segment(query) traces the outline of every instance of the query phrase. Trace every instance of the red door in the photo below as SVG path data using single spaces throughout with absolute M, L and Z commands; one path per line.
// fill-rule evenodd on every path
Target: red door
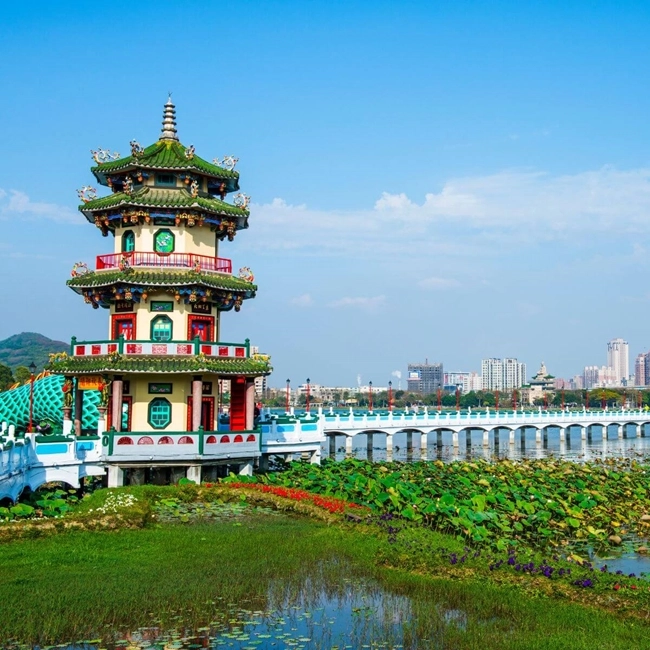
M 213 335 L 214 317 L 205 317 L 189 316 L 189 337 L 192 341 L 197 337 L 202 341 L 208 342 L 213 340 Z
M 131 431 L 132 409 L 132 402 L 133 398 L 130 396 L 123 396 L 122 401 L 122 408 L 121 431 Z M 112 394 L 110 400 L 109 398 L 107 413 L 107 427 L 109 430 L 111 426 L 115 426 L 113 419 L 113 405 Z
M 246 380 L 242 376 L 241 378 L 233 379 L 231 383 L 230 410 L 230 431 L 242 431 L 246 429 Z
M 135 319 L 135 313 L 127 316 L 113 316 L 113 334 L 112 338 L 117 339 L 121 336 L 123 336 L 125 340 L 135 340 L 136 336 L 135 327 L 136 322 Z
M 214 431 L 214 397 L 210 396 L 204 396 L 202 399 L 201 424 L 204 431 Z M 192 431 L 193 405 L 193 399 L 190 395 L 188 398 L 188 407 L 187 430 Z

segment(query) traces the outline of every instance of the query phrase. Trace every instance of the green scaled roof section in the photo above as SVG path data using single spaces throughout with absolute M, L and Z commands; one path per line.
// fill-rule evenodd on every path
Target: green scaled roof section
M 150 287 L 173 287 L 198 285 L 218 289 L 241 292 L 254 292 L 258 289 L 256 285 L 240 278 L 225 274 L 217 273 L 197 273 L 193 271 L 175 272 L 168 270 L 158 270 L 145 271 L 135 270 L 127 271 L 111 270 L 107 271 L 91 272 L 69 279 L 66 284 L 74 289 L 79 289 L 109 286 L 118 283 Z
M 55 373 L 84 374 L 91 374 L 103 372 L 164 373 L 181 373 L 196 372 L 235 376 L 239 375 L 254 376 L 263 376 L 271 373 L 272 367 L 267 359 L 251 358 L 230 358 L 226 359 L 212 358 L 199 355 L 187 358 L 177 358 L 153 356 L 127 357 L 118 355 L 87 358 L 77 357 L 67 357 L 52 363 L 48 365 L 48 369 Z
M 175 188 L 165 189 L 145 186 L 130 194 L 119 192 L 100 198 L 95 199 L 81 205 L 78 209 L 85 214 L 125 206 L 146 207 L 164 209 L 200 209 L 218 215 L 246 218 L 249 214 L 248 210 L 243 209 L 215 198 L 202 196 L 193 197 L 185 188 Z
M 137 169 L 168 171 L 192 171 L 224 181 L 235 181 L 232 191 L 239 190 L 238 184 L 239 172 L 228 170 L 206 161 L 195 154 L 188 158 L 186 154 L 187 148 L 177 140 L 162 139 L 146 148 L 138 157 L 133 155 L 96 165 L 90 169 L 102 185 L 107 185 L 106 175 Z

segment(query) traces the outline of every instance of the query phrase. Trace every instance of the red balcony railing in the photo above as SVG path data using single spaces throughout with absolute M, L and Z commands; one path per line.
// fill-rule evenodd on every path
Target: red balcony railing
M 164 254 L 153 252 L 130 252 L 102 255 L 96 257 L 96 270 L 117 269 L 126 264 L 132 268 L 143 267 L 154 267 L 199 269 L 203 271 L 208 271 L 232 274 L 232 263 L 230 259 L 206 256 L 189 253 L 174 253 Z

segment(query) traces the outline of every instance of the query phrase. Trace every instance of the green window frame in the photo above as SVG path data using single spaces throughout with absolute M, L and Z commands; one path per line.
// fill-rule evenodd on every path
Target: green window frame
M 129 253 L 135 251 L 135 236 L 133 230 L 128 230 L 123 233 L 122 238 L 122 252 Z
M 176 179 L 175 175 L 171 174 L 156 174 L 156 180 L 155 184 L 159 186 L 163 186 L 172 187 L 176 186 Z
M 167 316 L 161 315 L 152 319 L 150 333 L 152 341 L 163 342 L 171 341 L 173 337 L 173 320 Z
M 151 427 L 155 429 L 165 429 L 171 424 L 171 415 L 172 409 L 171 404 L 166 398 L 155 398 L 149 403 L 148 412 L 148 422 Z
M 172 253 L 175 249 L 175 235 L 168 229 L 159 229 L 154 235 L 154 251 L 157 253 L 167 254 Z

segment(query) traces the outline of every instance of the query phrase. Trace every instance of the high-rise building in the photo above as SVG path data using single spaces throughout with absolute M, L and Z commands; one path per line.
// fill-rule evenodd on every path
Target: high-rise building
M 583 379 L 583 385 L 585 389 L 590 389 L 594 387 L 607 387 L 621 385 L 617 380 L 614 370 L 610 367 L 606 366 L 587 366 L 584 368 Z
M 620 338 L 616 338 L 609 342 L 607 346 L 607 366 L 612 369 L 615 385 L 622 385 L 629 379 L 629 347 L 627 342 Z
M 482 360 L 481 364 L 482 390 L 504 390 L 522 387 L 526 381 L 526 363 L 518 362 L 516 358 L 508 358 L 502 359 L 493 358 Z
M 458 372 L 444 372 L 444 387 L 454 387 L 459 386 L 461 392 L 466 393 L 473 391 L 481 390 L 481 376 L 476 372 L 470 372 L 462 371 Z
M 407 387 L 409 392 L 415 392 L 425 395 L 434 393 L 443 386 L 444 380 L 443 363 L 438 363 L 430 364 L 427 362 L 423 364 L 408 364 L 408 374 Z
M 646 370 L 648 363 L 647 354 L 641 353 L 637 355 L 635 363 L 635 386 L 642 386 L 647 385 Z

